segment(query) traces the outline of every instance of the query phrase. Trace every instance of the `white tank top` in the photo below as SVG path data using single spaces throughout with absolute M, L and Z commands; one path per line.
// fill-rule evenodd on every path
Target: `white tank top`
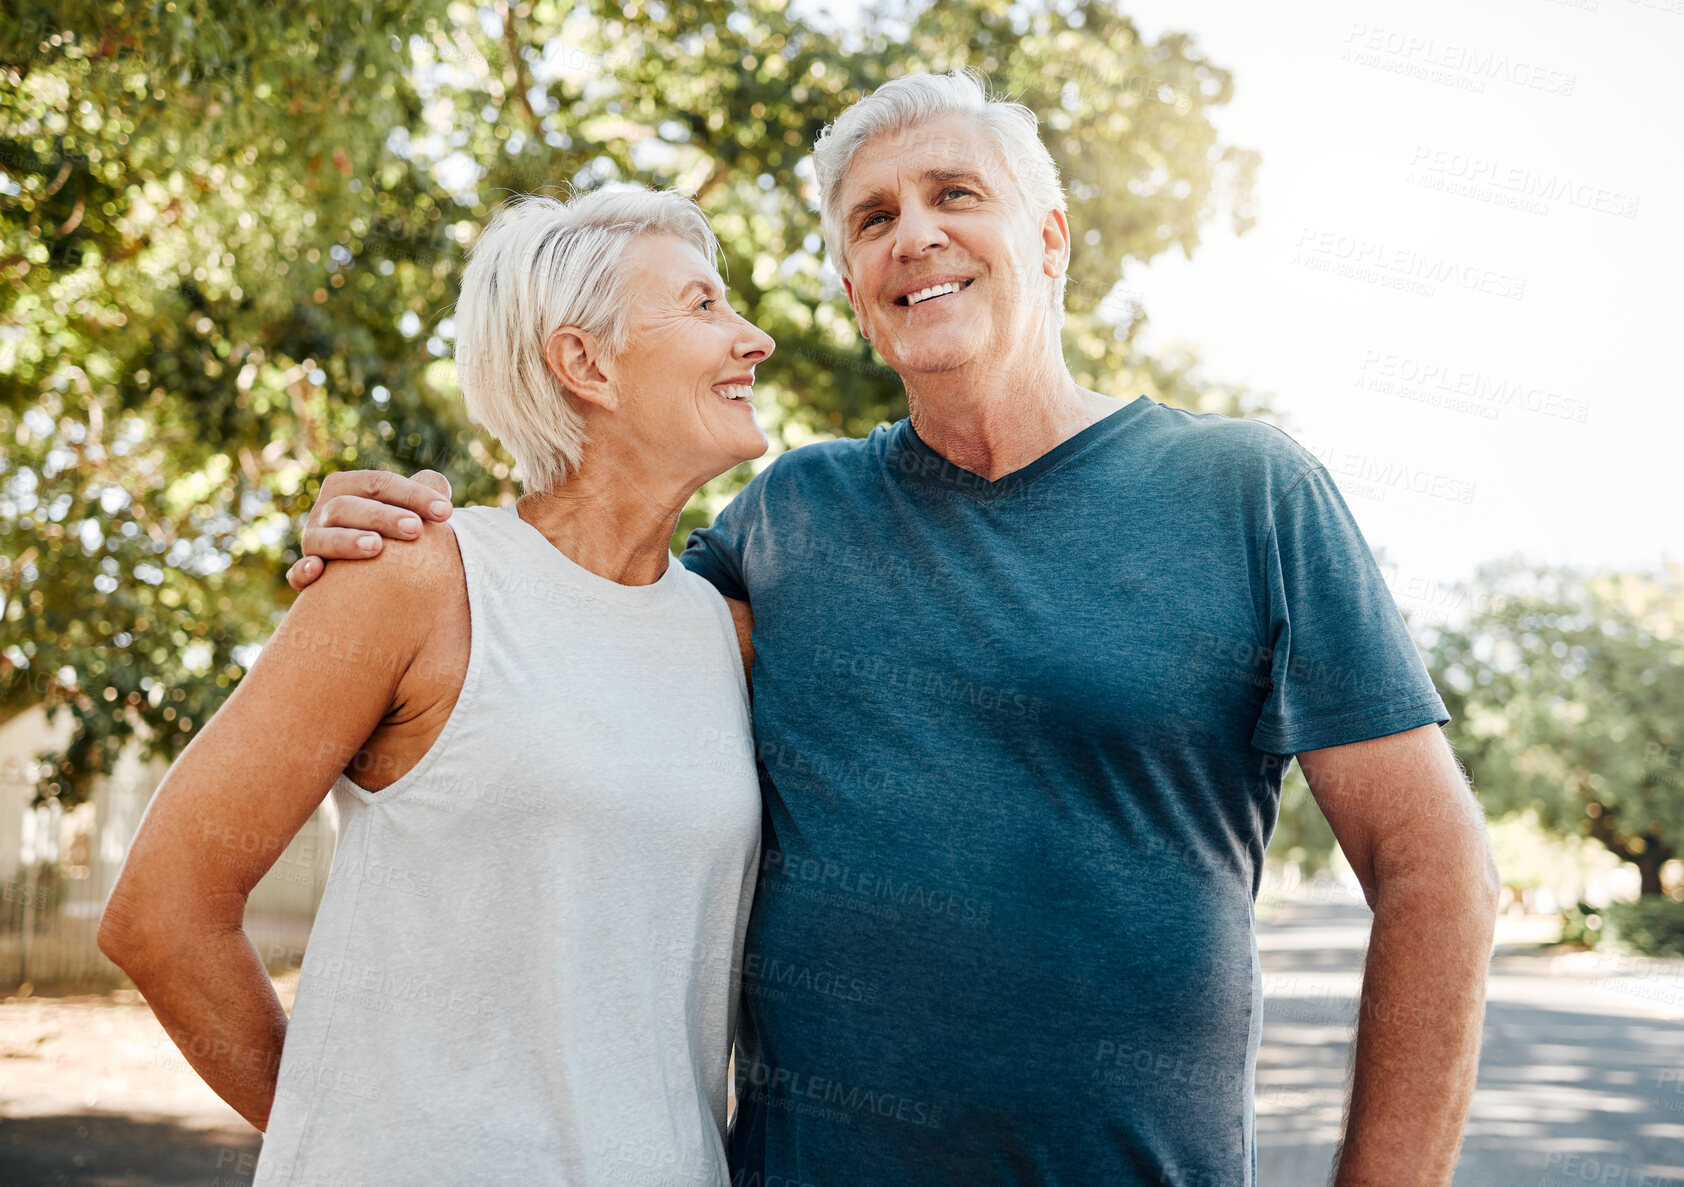
M 758 859 L 760 810 L 745 684 L 730 612 L 718 592 L 675 560 L 651 586 L 621 586 L 575 564 L 510 508 L 459 508 L 451 518 L 465 570 L 471 619 L 470 657 L 462 692 L 439 738 L 413 769 L 386 789 L 368 793 L 342 775 L 332 790 L 342 825 L 331 872 L 308 944 L 255 1181 L 264 1184 L 725 1184 L 726 1069 L 734 1030 L 740 957 Z

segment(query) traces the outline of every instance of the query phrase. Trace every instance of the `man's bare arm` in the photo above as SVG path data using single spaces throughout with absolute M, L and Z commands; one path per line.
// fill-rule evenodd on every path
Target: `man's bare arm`
M 752 639 L 753 615 L 749 603 L 735 598 L 727 597 L 725 599 L 731 612 L 741 653 L 745 676 L 752 692 L 752 669 L 754 658 L 754 648 Z
M 1364 975 L 1346 1125 L 1332 1180 L 1337 1187 L 1449 1187 L 1478 1073 L 1487 968 L 1492 947 L 1499 882 L 1481 812 L 1441 731 L 1431 725 L 1394 735 L 1297 755 L 1307 781 L 1363 887 L 1374 917 Z
M 294 591 L 302 591 L 320 576 L 328 559 L 365 560 L 381 554 L 384 539 L 414 540 L 420 537 L 422 521 L 443 522 L 451 513 L 449 480 L 432 470 L 419 471 L 410 478 L 379 470 L 340 471 L 327 475 L 301 535 L 301 558 L 288 570 L 287 579 Z

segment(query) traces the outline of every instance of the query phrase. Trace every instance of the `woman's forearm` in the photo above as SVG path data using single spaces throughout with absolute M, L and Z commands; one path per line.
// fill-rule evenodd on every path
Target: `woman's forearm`
M 260 1131 L 267 1128 L 288 1019 L 256 950 L 242 929 L 200 930 L 190 939 L 114 957 L 127 970 L 164 1028 L 198 1074 L 221 1097 Z

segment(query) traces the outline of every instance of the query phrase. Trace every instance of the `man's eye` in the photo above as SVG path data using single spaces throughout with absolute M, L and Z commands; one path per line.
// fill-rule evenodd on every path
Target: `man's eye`
M 860 228 L 862 230 L 868 229 L 874 224 L 874 220 L 879 219 L 885 219 L 889 216 L 881 212 L 877 212 L 867 216 L 862 222 Z
M 943 195 L 944 198 L 950 198 L 954 195 L 969 196 L 971 192 L 961 187 L 950 187 Z

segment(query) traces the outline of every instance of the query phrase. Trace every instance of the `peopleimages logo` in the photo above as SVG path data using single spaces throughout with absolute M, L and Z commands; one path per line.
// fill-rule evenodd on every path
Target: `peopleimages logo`
M 1301 231 L 1291 263 L 1313 270 L 1358 279 L 1426 296 L 1434 296 L 1437 284 L 1444 283 L 1466 290 L 1518 301 L 1524 298 L 1527 279 L 1482 267 L 1446 254 L 1390 244 L 1382 240 L 1304 225 Z
M 1495 420 L 1501 409 L 1523 411 L 1573 423 L 1584 423 L 1588 416 L 1589 401 L 1534 385 L 1513 376 L 1498 376 L 1436 360 L 1376 349 L 1365 349 L 1359 362 L 1356 386 L 1408 400 Z
M 942 1106 L 878 1088 L 851 1084 L 784 1067 L 772 1067 L 763 1062 L 755 1061 L 738 1067 L 739 1086 L 750 1089 L 740 1095 L 775 1108 L 798 1107 L 809 1102 L 834 1114 L 833 1118 L 846 1124 L 852 1121 L 851 1113 L 866 1113 L 920 1127 L 941 1128 L 945 1111 Z
M 927 915 L 951 918 L 963 923 L 986 927 L 992 914 L 992 902 L 966 896 L 945 887 L 924 885 L 909 879 L 899 879 L 892 875 L 857 869 L 834 861 L 792 857 L 776 849 L 768 849 L 762 857 L 762 872 L 767 883 L 778 882 L 795 889 L 834 890 L 846 897 L 923 912 Z
M 1388 491 L 1400 489 L 1416 494 L 1462 504 L 1472 503 L 1478 485 L 1454 476 L 1427 470 L 1396 460 L 1306 440 L 1301 442 L 1326 468 L 1334 477 L 1352 479 L 1351 493 L 1383 501 Z
M 1417 145 L 1409 162 L 1409 182 L 1488 201 L 1498 201 L 1497 195 L 1512 197 L 1513 201 L 1498 202 L 1537 213 L 1547 213 L 1547 203 L 1560 201 L 1579 209 L 1631 219 L 1637 216 L 1641 200 L 1634 196 L 1590 183 L 1578 178 L 1514 165 L 1474 155 Z
M 1438 38 L 1357 22 L 1351 26 L 1341 59 L 1429 81 L 1439 82 L 1482 93 L 1487 82 L 1495 81 L 1566 97 L 1572 96 L 1578 76 L 1505 54 L 1450 42 L 1440 42 Z

